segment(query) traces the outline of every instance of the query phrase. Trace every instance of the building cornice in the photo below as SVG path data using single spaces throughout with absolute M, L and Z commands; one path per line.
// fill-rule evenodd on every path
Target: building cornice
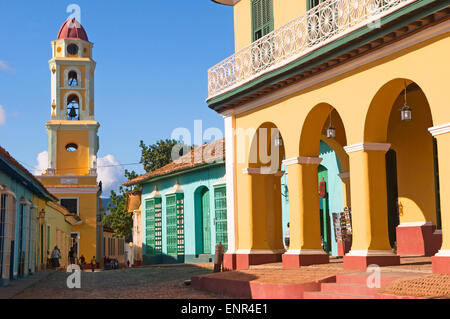
M 448 133 L 450 132 L 450 123 L 446 123 L 446 124 L 441 125 L 433 127 L 432 127 L 428 129 L 432 136 L 436 136 Z
M 347 146 L 344 147 L 344 149 L 348 154 L 351 153 L 361 151 L 383 151 L 385 152 L 389 150 L 391 146 L 391 144 L 387 143 L 358 143 L 360 144 L 355 144 Z
M 316 157 L 297 157 L 293 158 L 290 158 L 283 161 L 283 164 L 287 166 L 292 165 L 298 164 L 307 165 L 320 165 L 323 160 L 322 158 Z

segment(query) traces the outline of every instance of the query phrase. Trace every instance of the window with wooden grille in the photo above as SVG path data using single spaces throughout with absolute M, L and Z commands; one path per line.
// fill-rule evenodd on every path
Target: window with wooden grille
M 167 195 L 166 202 L 167 233 L 167 255 L 176 258 L 179 256 L 184 255 L 184 195 L 182 194 Z
M 162 202 L 161 198 L 154 198 L 146 201 L 146 255 L 153 256 L 157 256 L 162 254 Z
M 224 246 L 224 251 L 226 252 L 228 247 L 227 226 L 227 218 L 226 187 L 224 186 L 215 188 L 214 192 L 215 212 L 215 220 L 214 220 L 216 235 L 216 245 L 220 243 Z
M 273 7 L 273 0 L 252 0 L 252 40 L 255 41 L 261 38 L 274 30 Z

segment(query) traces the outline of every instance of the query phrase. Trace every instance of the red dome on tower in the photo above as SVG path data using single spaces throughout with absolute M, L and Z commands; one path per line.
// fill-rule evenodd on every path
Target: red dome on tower
M 88 37 L 86 32 L 81 24 L 74 18 L 65 21 L 58 33 L 57 40 L 66 39 L 81 40 L 88 41 Z

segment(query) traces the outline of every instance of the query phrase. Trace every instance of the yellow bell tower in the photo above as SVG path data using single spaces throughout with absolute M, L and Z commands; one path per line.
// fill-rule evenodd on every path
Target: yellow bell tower
M 75 254 L 79 257 L 84 256 L 88 263 L 95 255 L 98 262 L 103 260 L 102 246 L 103 240 L 99 200 L 101 189 L 97 182 L 97 154 L 99 147 L 99 141 L 97 133 L 100 126 L 94 119 L 94 75 L 96 64 L 92 57 L 93 43 L 89 42 L 86 32 L 79 22 L 75 19 L 69 19 L 63 25 L 59 31 L 57 39 L 51 43 L 52 49 L 52 58 L 49 62 L 51 74 L 51 120 L 46 124 L 49 141 L 49 156 L 47 172 L 39 177 L 49 191 L 60 199 L 60 204 L 67 208 L 71 213 L 76 214 L 81 218 L 81 223 L 73 227 L 72 238 Z

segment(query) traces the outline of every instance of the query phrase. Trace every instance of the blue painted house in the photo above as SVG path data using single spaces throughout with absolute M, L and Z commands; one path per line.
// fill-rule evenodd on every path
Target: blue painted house
M 7 285 L 10 280 L 25 277 L 34 272 L 36 267 L 35 262 L 36 259 L 34 246 L 36 238 L 37 206 L 34 199 L 39 198 L 45 201 L 57 201 L 32 174 L 21 165 L 4 149 L 0 146 L 0 286 Z
M 178 160 L 154 171 L 143 175 L 131 181 L 124 184 L 125 186 L 140 185 L 142 190 L 141 201 L 141 214 L 142 258 L 144 264 L 191 263 L 212 262 L 215 251 L 215 246 L 220 242 L 224 245 L 226 251 L 227 241 L 227 222 L 226 199 L 224 139 L 200 146 Z

